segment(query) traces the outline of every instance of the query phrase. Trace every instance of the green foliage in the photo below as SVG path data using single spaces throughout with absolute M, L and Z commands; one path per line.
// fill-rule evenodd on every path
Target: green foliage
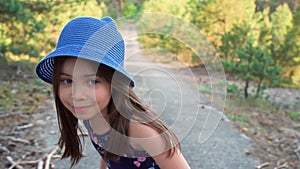
M 14 1 L 9 1 L 1 0 L 0 3 L 1 17 L 0 21 L 1 29 L 1 52 L 4 56 L 9 50 L 13 54 L 17 55 L 24 54 L 28 54 L 32 56 L 38 56 L 39 52 L 35 49 L 38 47 L 32 44 L 32 40 L 40 40 L 37 37 L 36 32 L 43 32 L 46 26 L 45 19 L 46 21 L 46 16 L 42 14 L 50 12 L 52 7 L 50 2 L 49 4 L 45 1 L 34 1 L 32 2 L 16 0 Z
M 238 116 L 234 114 L 233 114 L 230 116 L 231 120 L 236 121 L 238 120 Z
M 39 112 L 38 108 L 41 104 L 42 101 L 45 101 L 45 99 L 50 98 L 51 88 L 50 86 L 45 86 L 39 83 L 39 84 L 35 82 L 30 79 L 23 79 L 19 81 L 18 80 L 10 81 L 3 81 L 1 82 L 0 91 L 1 95 L 0 96 L 0 109 L 1 111 L 10 112 L 22 111 L 25 113 L 35 113 Z
M 248 119 L 245 113 L 246 112 L 242 112 L 241 115 L 235 114 L 231 114 L 230 116 L 231 120 L 235 121 L 244 122 L 248 121 Z
M 99 5 L 102 6 L 102 10 L 103 10 L 105 15 L 111 16 L 113 18 L 119 18 L 123 16 L 130 15 L 137 13 L 141 11 L 142 11 L 143 5 L 145 0 L 96 0 Z
M 200 92 L 210 93 L 211 91 L 211 87 L 203 86 L 199 86 L 198 89 Z
M 50 96 L 51 90 L 51 85 L 45 86 L 45 83 L 41 83 L 41 80 L 37 80 L 33 75 L 34 64 L 29 62 L 25 60 L 15 61 L 8 60 L 0 57 L 0 68 L 1 66 L 0 72 L 1 76 L 0 85 L 0 111 L 6 112 L 10 112 L 21 111 L 24 113 L 36 113 L 40 111 L 39 106 L 41 105 L 41 101 L 45 101 Z
M 283 81 L 288 82 L 284 79 L 290 79 L 299 64 L 299 46 L 299 29 L 293 26 L 293 17 L 291 12 L 287 5 L 282 5 L 270 15 L 268 8 L 260 12 L 255 13 L 252 19 L 247 22 L 243 22 L 239 24 L 235 24 L 231 30 L 225 33 L 222 37 L 222 44 L 219 49 L 224 60 L 225 70 L 236 73 L 238 78 L 243 80 L 245 83 L 244 93 L 246 98 L 248 95 L 249 82 L 254 82 L 257 84 L 256 95 L 257 97 L 262 88 L 281 85 Z
M 237 62 L 241 56 L 241 50 L 239 55 L 237 49 L 241 49 L 245 47 L 246 42 L 251 41 L 253 46 L 259 46 L 261 51 L 265 54 L 259 54 L 264 61 L 263 63 L 274 67 L 272 72 L 279 73 L 281 68 L 281 76 L 285 78 L 286 83 L 293 75 L 297 74 L 296 69 L 300 64 L 300 54 L 299 22 L 300 10 L 298 1 L 277 1 L 250 0 L 246 1 L 232 0 L 190 0 L 188 4 L 186 14 L 191 22 L 200 28 L 217 48 L 224 60 L 225 64 L 227 70 L 234 65 L 228 65 L 229 62 Z M 259 79 L 264 79 L 265 73 L 270 73 L 270 70 L 260 73 L 256 70 L 255 75 L 257 78 L 252 77 L 248 74 L 244 73 L 245 76 L 241 76 L 246 81 L 252 81 L 253 79 L 260 84 Z M 269 85 L 275 86 L 281 83 L 281 79 L 276 81 L 264 80 Z M 254 67 L 259 67 L 262 60 L 257 60 L 252 63 Z M 241 66 L 240 69 L 246 70 L 244 66 Z M 271 73 L 270 77 L 275 76 Z M 267 85 L 261 84 L 262 87 Z
M 241 90 L 236 84 L 228 84 L 226 89 L 228 93 L 239 94 Z
M 125 4 L 125 8 L 122 15 L 124 16 L 131 15 L 135 14 L 139 12 L 138 8 L 134 3 L 130 2 L 126 2 Z
M 293 11 L 297 9 L 297 6 L 298 8 L 300 4 L 300 0 L 268 0 L 270 1 L 262 0 L 256 0 L 256 10 L 257 12 L 262 11 L 267 8 L 270 8 L 270 12 L 272 13 L 276 10 L 278 6 L 285 4 L 288 4 L 289 8 Z
M 179 0 L 175 1 L 169 0 L 149 0 L 144 3 L 144 12 L 162 12 L 174 15 L 178 17 L 182 17 L 186 10 L 185 5 L 188 1 L 189 0 Z
M 170 31 L 164 31 L 169 35 L 148 34 L 141 37 L 139 39 L 142 44 L 143 48 L 154 48 L 167 50 L 177 56 L 177 59 L 183 62 L 188 65 L 192 65 L 196 64 L 200 62 L 199 58 L 186 43 L 188 41 L 192 41 L 192 38 L 185 38 L 188 36 L 192 36 L 192 34 L 188 35 L 188 32 L 184 31 L 183 26 L 187 26 L 182 23 L 176 23 L 179 22 L 167 18 L 165 22 L 169 24 L 168 26 L 161 26 L 161 29 Z M 186 4 L 188 0 L 171 1 L 171 0 L 166 1 L 160 0 L 151 0 L 144 3 L 143 12 L 161 12 L 173 15 L 179 18 L 185 19 L 186 9 Z M 147 23 L 147 28 L 156 26 L 157 19 L 152 22 L 156 24 L 154 25 L 149 24 L 151 23 Z M 182 37 L 187 39 L 175 39 L 178 37 Z M 163 57 L 168 57 L 167 55 Z M 141 29 L 143 28 L 138 28 Z
M 242 0 L 244 1 L 236 0 L 190 0 L 187 9 L 188 9 L 187 14 L 189 16 L 190 21 L 198 27 L 199 27 L 212 43 L 214 45 L 218 48 L 221 44 L 221 36 L 232 29 L 233 25 L 242 23 L 243 21 L 247 22 L 253 15 L 255 11 L 255 0 Z
M 290 79 L 293 74 L 293 70 L 300 64 L 300 62 L 295 60 L 295 58 L 299 57 L 300 47 L 299 43 L 296 37 L 298 36 L 299 38 L 299 32 L 296 30 L 299 28 L 293 27 L 293 18 L 292 13 L 286 3 L 285 5 L 280 6 L 279 5 L 276 11 L 271 14 L 271 19 L 272 23 L 270 33 L 271 31 L 271 38 L 272 42 L 268 47 L 275 62 L 283 67 L 284 73 L 283 75 L 288 78 Z
M 28 1 L 20 0 L 7 1 L 5 0 L 0 0 L 0 9 L 1 13 L 0 24 L 0 54 L 7 58 L 24 57 L 32 57 L 36 58 L 44 55 L 52 50 L 55 46 L 58 34 L 64 23 L 71 18 L 81 15 L 91 15 L 91 12 L 98 13 L 97 17 L 103 15 L 95 8 L 97 4 L 95 1 L 77 0 L 78 1 L 63 0 L 59 1 L 37 0 Z M 91 4 L 95 4 L 92 7 Z
M 178 60 L 182 61 L 186 64 L 188 65 L 192 65 L 196 63 L 199 63 L 199 58 L 188 46 L 177 39 L 169 36 L 167 35 L 163 35 L 153 34 L 149 33 L 141 36 L 139 36 L 139 40 L 141 43 L 143 48 L 148 49 L 152 49 L 154 48 L 160 50 L 165 50 L 173 54 L 174 55 L 167 55 L 165 54 L 161 56 L 163 57 L 167 57 L 169 58 L 165 60 Z
M 256 96 L 258 96 L 261 90 L 261 86 L 264 80 L 267 80 L 271 85 L 280 78 L 280 74 L 281 70 L 280 66 L 274 64 L 271 56 L 267 52 L 267 51 L 258 46 L 253 46 L 253 42 L 249 40 L 241 47 L 235 49 L 236 57 L 232 60 L 228 60 L 224 61 L 225 69 L 235 73 L 237 77 L 245 82 L 244 93 L 245 97 L 248 97 L 248 93 L 249 83 L 252 81 L 257 83 Z
M 292 120 L 297 119 L 298 115 L 296 112 L 290 112 L 290 117 Z

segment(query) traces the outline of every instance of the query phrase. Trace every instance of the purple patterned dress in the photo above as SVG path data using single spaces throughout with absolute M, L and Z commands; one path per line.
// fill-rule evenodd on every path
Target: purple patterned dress
M 130 147 L 132 155 L 131 153 L 130 157 L 126 157 L 126 155 L 119 157 L 121 158 L 117 161 L 105 160 L 106 166 L 110 169 L 160 169 L 158 165 L 156 164 L 154 160 L 146 151 L 136 150 L 131 147 Z M 92 129 L 88 120 L 83 120 L 83 122 L 85 126 L 88 131 L 92 143 L 101 156 L 103 157 L 105 151 L 105 147 L 107 147 L 109 139 L 109 130 L 108 132 L 101 135 L 94 133 Z

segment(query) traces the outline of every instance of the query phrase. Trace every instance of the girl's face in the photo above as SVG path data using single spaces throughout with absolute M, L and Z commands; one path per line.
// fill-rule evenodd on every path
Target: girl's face
M 103 117 L 107 117 L 107 107 L 109 102 L 111 98 L 111 90 L 110 83 L 103 78 L 96 75 L 99 64 L 95 62 L 77 58 L 67 58 L 63 63 L 60 74 L 60 80 L 59 84 L 58 95 L 62 103 L 75 117 L 79 119 L 84 120 L 90 119 L 102 113 Z

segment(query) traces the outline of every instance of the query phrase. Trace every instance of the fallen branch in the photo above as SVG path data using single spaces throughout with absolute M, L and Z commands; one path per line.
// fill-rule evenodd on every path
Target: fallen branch
M 275 169 L 277 169 L 288 168 L 289 166 L 287 162 L 285 162 L 285 163 L 281 165 L 274 168 Z
M 39 161 L 37 165 L 37 169 L 43 169 L 44 163 L 44 161 Z
M 14 142 L 17 142 L 25 144 L 29 144 L 31 143 L 27 140 L 19 138 L 11 137 L 9 137 L 7 138 Z
M 14 129 L 18 131 L 21 130 L 26 129 L 34 126 L 32 123 L 28 123 L 30 124 L 26 124 L 21 126 L 18 126 Z
M 45 165 L 45 169 L 49 169 L 50 165 L 50 161 L 51 161 L 53 155 L 56 154 L 59 149 L 58 145 L 55 149 L 53 149 L 51 153 L 47 155 L 47 157 Z
M 28 161 L 22 161 L 16 162 L 9 156 L 8 155 L 7 159 L 12 165 L 7 169 L 12 169 L 16 167 L 18 169 L 22 169 L 24 168 L 20 165 L 37 165 L 37 168 L 39 169 L 43 169 L 44 165 L 44 160 L 46 160 L 45 167 L 45 169 L 49 169 L 50 163 L 51 160 L 54 155 L 58 152 L 59 148 L 58 146 L 57 146 L 48 154 L 43 155 L 42 157 L 36 160 Z
M 266 163 L 264 163 L 256 167 L 256 169 L 261 169 L 266 167 L 270 165 L 269 164 L 267 161 Z
M 52 159 L 59 159 L 63 156 L 59 155 L 54 155 L 53 154 Z
M 0 146 L 0 151 L 10 153 L 10 152 L 6 147 L 2 146 Z
M 300 160 L 300 154 L 299 156 L 300 146 L 298 138 L 295 139 L 295 143 L 297 146 L 298 147 L 294 150 L 293 150 L 296 155 L 298 160 Z
M 15 163 L 8 168 L 9 169 L 13 169 L 13 168 L 18 166 L 22 168 L 24 168 L 20 166 L 23 165 L 34 165 L 38 163 L 43 159 L 41 157 L 40 159 L 31 161 L 25 161 L 13 162 Z
M 7 113 L 3 114 L 5 113 L 1 114 L 3 113 L 0 114 L 0 119 L 3 118 L 9 117 L 10 116 L 19 115 L 23 113 L 23 112 L 20 111 L 20 112 Z
M 9 169 L 11 168 L 12 169 L 15 167 L 18 169 L 23 169 L 23 167 L 22 167 L 16 162 L 15 162 L 11 156 L 7 156 L 6 158 L 13 167 L 12 168 L 10 167 Z

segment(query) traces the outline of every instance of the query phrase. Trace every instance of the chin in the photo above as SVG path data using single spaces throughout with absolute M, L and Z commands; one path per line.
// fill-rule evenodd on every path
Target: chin
M 95 114 L 88 113 L 84 113 L 80 112 L 81 113 L 73 113 L 73 114 L 77 119 L 82 120 L 88 120 L 96 116 L 95 115 Z
M 75 115 L 76 118 L 80 120 L 87 120 L 91 119 L 91 117 L 85 116 L 79 116 L 81 115 L 77 116 L 79 115 Z
M 76 113 L 72 112 L 73 116 L 80 120 L 87 120 L 91 118 L 91 117 L 85 114 L 79 113 L 78 113 L 74 112 Z

